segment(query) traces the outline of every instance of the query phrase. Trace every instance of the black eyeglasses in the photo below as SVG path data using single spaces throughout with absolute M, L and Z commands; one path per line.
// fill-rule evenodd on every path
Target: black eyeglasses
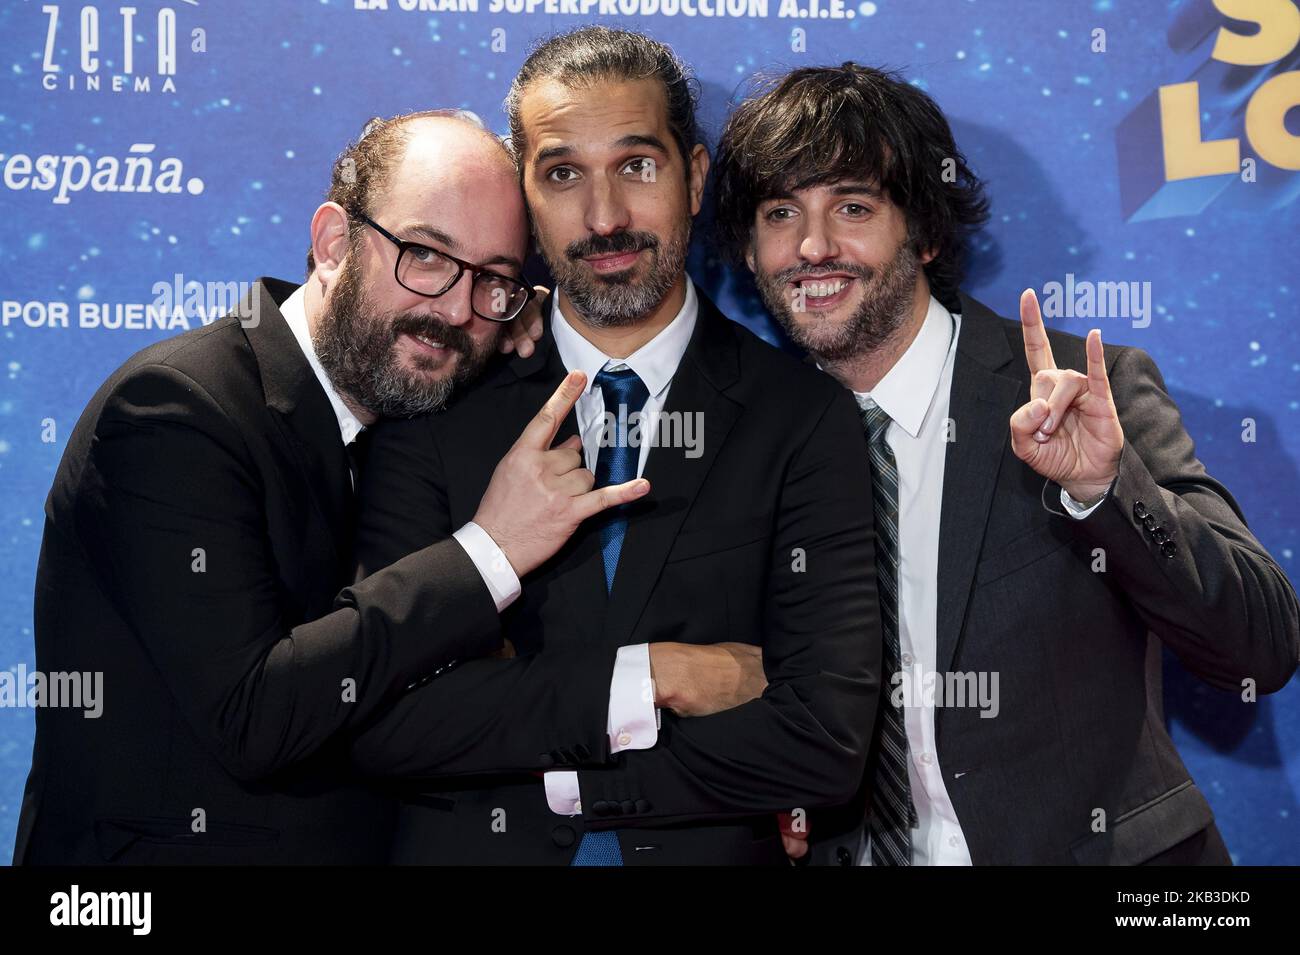
M 394 271 L 395 281 L 408 290 L 426 297 L 438 297 L 448 292 L 458 283 L 465 271 L 470 271 L 472 276 L 471 307 L 475 314 L 485 319 L 498 322 L 507 322 L 517 317 L 535 293 L 531 287 L 510 277 L 479 266 L 428 246 L 399 239 L 364 214 L 355 214 L 358 218 L 396 245 L 399 250 Z

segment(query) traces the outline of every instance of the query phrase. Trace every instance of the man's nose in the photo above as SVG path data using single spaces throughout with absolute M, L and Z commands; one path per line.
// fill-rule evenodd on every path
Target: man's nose
M 471 322 L 474 317 L 472 301 L 474 277 L 470 269 L 465 269 L 450 289 L 431 301 L 435 313 L 450 325 L 459 326 Z
M 599 177 L 593 187 L 587 210 L 585 225 L 592 233 L 607 237 L 630 227 L 630 215 L 628 207 L 623 197 L 620 184 Z
M 802 234 L 799 246 L 799 254 L 801 258 L 812 264 L 818 264 L 823 261 L 835 258 L 839 253 L 839 248 L 830 230 L 826 228 L 824 224 L 816 221 L 811 221 Z

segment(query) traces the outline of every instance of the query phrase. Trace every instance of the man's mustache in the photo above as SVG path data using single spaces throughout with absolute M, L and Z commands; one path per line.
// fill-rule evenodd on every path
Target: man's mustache
M 585 259 L 592 256 L 620 254 L 655 248 L 659 246 L 659 240 L 653 233 L 624 231 L 610 236 L 592 235 L 569 244 L 565 250 L 565 256 L 571 260 Z
M 463 328 L 453 326 L 438 318 L 426 315 L 403 314 L 394 319 L 390 325 L 393 342 L 402 334 L 418 335 L 467 356 L 473 353 L 473 340 Z
M 813 278 L 824 275 L 847 273 L 868 282 L 876 275 L 875 270 L 870 267 L 858 264 L 846 263 L 824 263 L 816 267 L 793 267 L 785 269 L 773 276 L 776 283 L 788 284 L 797 276 L 803 276 Z

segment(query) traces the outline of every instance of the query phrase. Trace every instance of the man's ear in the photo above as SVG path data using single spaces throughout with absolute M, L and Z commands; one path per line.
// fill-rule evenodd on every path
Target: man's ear
M 707 149 L 701 144 L 696 144 L 691 152 L 689 189 L 690 197 L 690 208 L 692 217 L 698 214 L 702 206 L 702 201 L 707 175 L 710 165 Z
M 746 264 L 751 272 L 756 274 L 756 257 L 752 238 L 747 245 L 745 250 L 744 257 Z
M 938 250 L 934 248 L 922 250 L 919 255 L 919 259 L 922 265 L 928 265 L 938 255 Z
M 348 216 L 341 206 L 333 202 L 325 202 L 316 210 L 311 222 L 311 240 L 316 272 L 328 283 L 341 267 L 348 250 Z

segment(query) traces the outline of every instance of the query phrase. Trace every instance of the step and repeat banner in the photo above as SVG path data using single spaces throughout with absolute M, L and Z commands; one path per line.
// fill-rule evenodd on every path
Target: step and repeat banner
M 712 148 L 729 107 L 755 73 L 850 60 L 902 70 L 942 106 L 971 165 L 988 182 L 993 217 L 976 244 L 966 288 L 1002 314 L 1014 315 L 1020 289 L 1037 288 L 1050 325 L 1080 334 L 1099 326 L 1106 341 L 1141 346 L 1156 358 L 1208 469 L 1235 493 L 1253 530 L 1294 581 L 1300 568 L 1300 345 L 1297 231 L 1300 217 L 1300 13 L 1291 0 L 651 0 L 6 0 L 0 7 L 0 588 L 0 857 L 10 855 L 35 722 L 25 689 L 33 668 L 32 599 L 45 496 L 71 428 L 95 388 L 127 356 L 153 342 L 212 321 L 260 274 L 301 280 L 311 214 L 323 196 L 333 158 L 369 117 L 431 107 L 464 107 L 504 134 L 503 96 L 532 44 L 541 36 L 592 23 L 644 31 L 672 45 L 699 78 L 702 128 Z M 1300 863 L 1300 686 L 1251 704 L 1199 683 L 1169 660 L 1165 668 L 1166 711 L 1177 744 L 1212 806 L 1237 863 Z M 690 271 L 725 312 L 776 342 L 748 281 L 716 260 L 701 220 Z

